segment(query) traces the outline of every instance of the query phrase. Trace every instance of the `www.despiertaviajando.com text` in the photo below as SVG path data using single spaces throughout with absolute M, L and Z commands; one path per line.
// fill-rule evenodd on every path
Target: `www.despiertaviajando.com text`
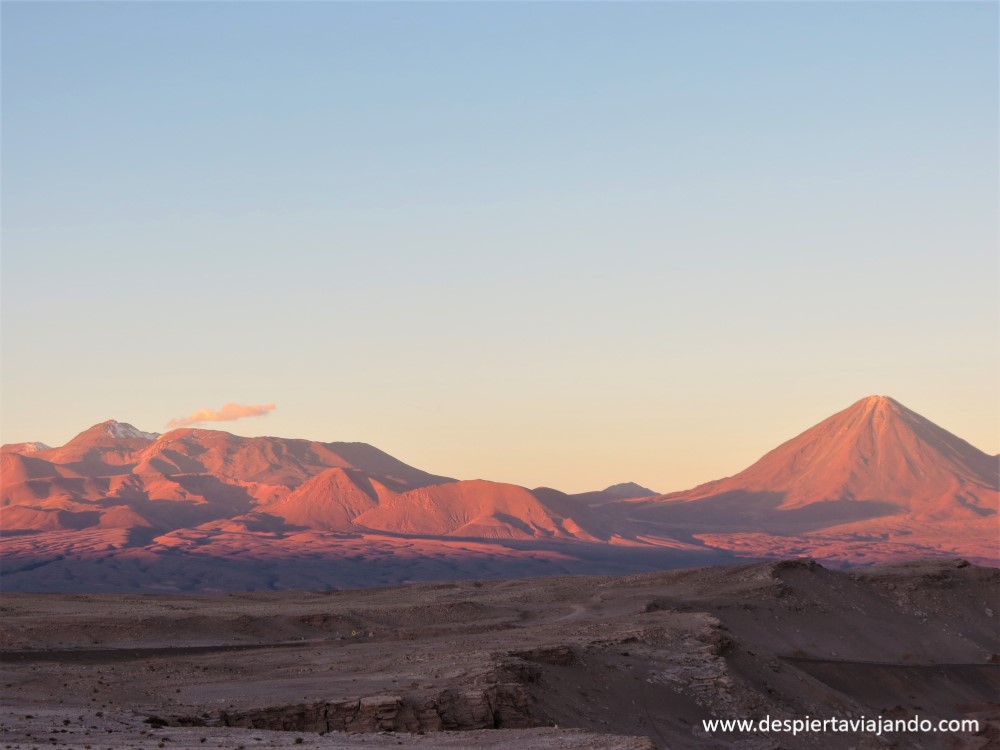
M 934 720 L 922 718 L 918 715 L 907 719 L 882 717 L 870 718 L 864 716 L 857 718 L 815 718 L 807 716 L 802 718 L 773 718 L 769 716 L 759 719 L 702 719 L 702 729 L 709 734 L 744 733 L 778 733 L 795 735 L 809 733 L 864 733 L 877 736 L 902 733 L 975 733 L 979 731 L 979 722 L 975 719 L 946 719 Z

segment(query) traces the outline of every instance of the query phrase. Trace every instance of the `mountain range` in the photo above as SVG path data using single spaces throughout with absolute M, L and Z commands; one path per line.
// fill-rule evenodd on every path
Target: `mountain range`
M 416 469 L 368 444 L 238 436 L 223 431 L 184 428 L 157 435 L 111 419 L 93 426 L 58 448 L 26 442 L 2 446 L 0 505 L 2 587 L 27 590 L 203 590 L 340 587 L 428 579 L 490 577 L 572 572 L 613 573 L 710 563 L 740 557 L 809 556 L 839 564 L 864 564 L 933 555 L 960 555 L 982 563 L 1000 565 L 1000 462 L 886 396 L 866 397 L 783 444 L 740 473 L 684 491 L 662 494 L 630 482 L 579 495 L 482 480 L 457 480 Z

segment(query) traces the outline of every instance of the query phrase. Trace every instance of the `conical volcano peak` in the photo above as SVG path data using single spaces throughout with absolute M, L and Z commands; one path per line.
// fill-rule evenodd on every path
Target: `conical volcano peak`
M 922 429 L 920 425 L 934 425 L 925 418 L 908 408 L 892 397 L 884 395 L 871 395 L 856 402 L 849 407 L 826 421 L 840 422 L 842 426 L 850 425 L 854 428 L 859 428 L 865 425 L 874 425 L 881 428 L 886 428 L 889 424 L 908 425 L 908 429 Z
M 824 501 L 860 500 L 887 503 L 923 519 L 959 518 L 991 515 L 997 513 L 997 468 L 991 457 L 888 396 L 874 395 L 860 400 L 772 450 L 754 464 L 736 475 L 675 495 L 692 499 L 733 492 L 779 493 L 782 508 L 797 508 Z
M 897 403 L 894 399 L 886 395 L 871 395 L 861 400 L 865 403 L 874 406 L 880 406 Z
M 906 409 L 901 404 L 890 396 L 882 395 L 872 395 L 859 400 L 854 406 L 862 409 L 867 412 L 899 411 Z

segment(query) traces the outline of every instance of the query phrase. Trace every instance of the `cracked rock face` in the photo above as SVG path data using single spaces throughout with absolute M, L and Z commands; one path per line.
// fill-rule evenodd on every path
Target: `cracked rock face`
M 728 640 L 723 633 L 722 623 L 716 617 L 704 616 L 704 626 L 683 638 L 675 648 L 658 650 L 650 665 L 650 681 L 660 682 L 688 691 L 699 705 L 709 709 L 718 715 L 730 715 L 741 703 L 740 698 L 745 690 L 731 674 L 727 662 L 721 655 Z
M 546 720 L 532 713 L 533 699 L 522 682 L 498 682 L 485 688 L 449 689 L 432 696 L 412 695 L 377 695 L 327 702 L 263 707 L 240 712 L 221 711 L 218 716 L 218 722 L 225 726 L 293 731 L 362 733 L 367 732 L 407 732 L 464 731 L 499 728 L 526 728 L 546 725 Z M 530 680 L 533 673 L 531 666 L 506 663 L 497 667 L 495 672 Z M 187 724 L 199 721 L 191 718 L 178 718 L 178 723 Z

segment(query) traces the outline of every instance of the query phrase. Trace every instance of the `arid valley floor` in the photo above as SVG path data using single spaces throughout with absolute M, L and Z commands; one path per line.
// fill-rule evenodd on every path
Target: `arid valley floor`
M 331 592 L 263 592 L 213 595 L 44 594 L 6 593 L 2 601 L 2 748 L 373 747 L 456 748 L 990 748 L 1000 744 L 999 570 L 955 560 L 934 560 L 849 571 L 831 570 L 807 561 L 750 563 L 620 577 L 558 577 L 497 581 L 462 581 Z M 765 717 L 877 717 L 978 718 L 978 734 L 862 735 L 707 735 L 701 719 Z

